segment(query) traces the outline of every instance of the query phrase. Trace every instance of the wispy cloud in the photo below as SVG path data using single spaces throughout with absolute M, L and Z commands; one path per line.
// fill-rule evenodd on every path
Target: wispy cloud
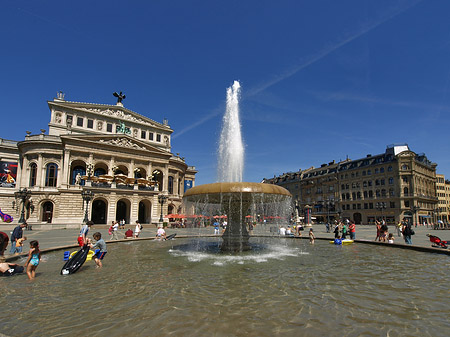
M 346 92 L 327 92 L 309 91 L 309 93 L 318 99 L 325 101 L 346 101 L 353 102 L 370 103 L 382 105 L 394 106 L 418 109 L 420 110 L 427 111 L 439 110 L 440 111 L 450 111 L 449 107 L 442 104 L 425 104 L 422 102 L 407 100 L 409 101 L 400 100 L 396 100 L 370 95 L 366 95 L 354 93 Z

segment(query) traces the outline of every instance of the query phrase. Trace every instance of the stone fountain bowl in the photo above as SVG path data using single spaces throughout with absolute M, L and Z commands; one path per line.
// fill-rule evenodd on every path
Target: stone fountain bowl
M 185 192 L 184 196 L 187 200 L 196 202 L 201 201 L 212 203 L 222 203 L 227 195 L 240 195 L 241 201 L 252 200 L 255 195 L 261 195 L 266 202 L 274 201 L 274 199 L 283 199 L 292 197 L 291 193 L 286 189 L 277 185 L 260 183 L 246 182 L 223 182 L 219 183 L 205 184 L 194 187 Z

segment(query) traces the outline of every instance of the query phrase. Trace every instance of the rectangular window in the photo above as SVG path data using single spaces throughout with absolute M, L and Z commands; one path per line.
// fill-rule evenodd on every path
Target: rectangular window
M 157 142 L 161 142 L 161 135 L 159 134 L 156 135 L 156 140 Z
M 369 209 L 373 209 L 373 203 L 369 203 Z
M 84 119 L 81 117 L 77 117 L 77 126 L 82 127 L 83 127 L 83 123 Z
M 154 138 L 154 134 L 153 133 L 149 133 L 149 140 L 152 140 L 152 142 Z
M 93 120 L 92 119 L 88 119 L 87 123 L 87 127 L 91 129 L 93 129 Z
M 146 138 L 146 131 L 141 131 L 141 138 L 144 139 Z
M 113 128 L 113 125 L 111 123 L 107 123 L 107 132 L 112 132 Z
M 395 208 L 395 202 L 390 202 L 390 208 Z

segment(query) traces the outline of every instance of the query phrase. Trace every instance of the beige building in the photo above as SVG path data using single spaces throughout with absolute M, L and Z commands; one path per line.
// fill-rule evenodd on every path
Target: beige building
M 445 179 L 445 176 L 441 174 L 436 174 L 436 187 L 437 191 L 438 203 L 435 214 L 437 221 L 442 221 L 443 224 L 448 224 L 450 219 L 449 217 L 450 211 L 450 181 Z
M 318 168 L 312 167 L 308 169 L 285 174 L 271 179 L 264 179 L 264 182 L 276 184 L 287 188 L 292 194 L 301 214 L 306 213 L 306 209 L 310 209 L 313 220 L 320 222 L 341 218 L 351 219 L 358 224 L 367 224 L 372 223 L 377 219 L 385 219 L 390 225 L 406 218 L 415 223 L 432 222 L 437 203 L 436 188 L 436 164 L 430 162 L 424 154 L 417 154 L 411 151 L 407 144 L 401 145 L 389 145 L 384 153 L 376 155 L 368 155 L 364 158 L 353 160 L 348 159 L 337 163 L 333 161 Z
M 48 103 L 50 114 L 49 131 L 42 129 L 40 134 L 34 135 L 28 132 L 23 141 L 12 141 L 0 140 L 0 160 L 2 165 L 0 191 L 1 208 L 3 212 L 14 216 L 14 223 L 19 219 L 22 208 L 21 199 L 14 193 L 24 188 L 31 190 L 31 199 L 24 202 L 25 217 L 28 223 L 36 224 L 45 223 L 74 224 L 79 225 L 84 217 L 86 201 L 83 201 L 82 191 L 91 191 L 94 195 L 92 200 L 88 201 L 88 218 L 99 224 L 109 223 L 113 220 L 125 220 L 126 224 L 138 220 L 142 223 L 158 223 L 161 214 L 176 213 L 181 212 L 181 202 L 185 189 L 195 186 L 195 167 L 188 166 L 183 158 L 171 152 L 171 135 L 173 131 L 166 120 L 161 124 L 128 109 L 120 102 L 115 105 L 84 103 L 65 101 L 63 93 L 58 93 L 58 97 Z M 159 202 L 164 195 L 164 203 Z

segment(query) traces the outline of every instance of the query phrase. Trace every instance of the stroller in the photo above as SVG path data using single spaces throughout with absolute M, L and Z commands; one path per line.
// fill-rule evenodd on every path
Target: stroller
M 427 235 L 432 243 L 432 247 L 447 249 L 448 247 L 449 242 L 447 241 L 442 241 L 439 237 L 429 234 L 427 234 Z

